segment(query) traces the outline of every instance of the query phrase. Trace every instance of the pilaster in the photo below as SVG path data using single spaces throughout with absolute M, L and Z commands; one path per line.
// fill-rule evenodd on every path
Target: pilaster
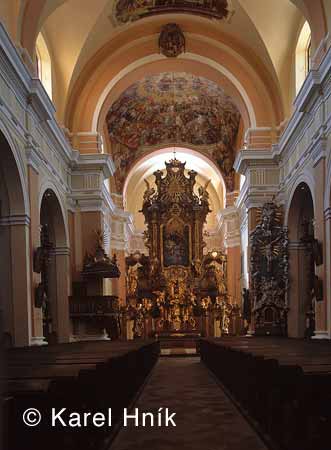
M 324 193 L 326 184 L 325 181 L 325 164 L 326 140 L 322 137 L 318 142 L 314 150 L 314 168 L 315 190 L 314 217 L 314 231 L 315 237 L 319 242 L 323 249 L 323 264 L 315 267 L 315 272 L 319 279 L 323 280 L 323 301 L 317 302 L 316 304 L 315 319 L 316 325 L 315 336 L 327 336 L 327 281 L 325 281 L 331 277 L 327 276 L 325 256 L 327 252 L 326 243 L 326 225 L 324 219 Z
M 224 241 L 227 254 L 227 277 L 228 291 L 230 302 L 240 304 L 240 290 L 241 268 L 241 248 L 240 229 L 238 209 L 234 206 L 229 206 L 220 212 L 221 223 L 224 230 Z
M 37 151 L 30 139 L 26 148 L 28 168 L 29 197 L 30 203 L 30 266 L 31 288 L 31 303 L 32 325 L 31 329 L 32 333 L 31 342 L 32 345 L 42 345 L 45 343 L 43 335 L 43 321 L 42 308 L 35 308 L 35 291 L 40 281 L 40 274 L 35 273 L 33 270 L 33 261 L 34 251 L 40 246 L 40 218 L 39 195 L 39 183 L 40 185 L 39 174 L 41 160 Z

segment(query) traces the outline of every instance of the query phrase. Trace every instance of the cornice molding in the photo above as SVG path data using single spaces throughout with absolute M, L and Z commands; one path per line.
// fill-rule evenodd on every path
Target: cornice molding
M 8 87 L 9 94 L 14 96 L 24 113 L 29 112 L 40 121 L 31 126 L 41 127 L 43 131 L 45 139 L 49 141 L 49 145 L 55 152 L 59 153 L 63 160 L 68 164 L 72 158 L 72 149 L 63 132 L 55 118 L 55 108 L 39 79 L 32 75 L 21 58 L 19 49 L 15 47 L 2 23 L 0 21 L 0 75 Z M 32 130 L 27 129 L 27 123 L 21 123 L 21 119 L 17 117 L 15 110 L 10 109 L 11 115 L 11 119 L 16 125 L 19 124 L 24 130 L 28 136 Z
M 320 75 L 319 70 L 312 69 L 308 74 L 302 86 L 294 101 L 294 108 L 299 112 L 305 112 L 308 105 L 314 101 L 317 97 L 321 86 L 321 79 Z
M 299 241 L 292 241 L 290 240 L 288 244 L 289 251 L 294 250 L 303 251 L 307 249 L 306 245 L 303 243 Z
M 10 216 L 5 216 L 0 218 L 0 226 L 20 226 L 24 225 L 25 226 L 29 226 L 31 221 L 30 222 L 30 217 L 27 215 L 14 215 Z
M 322 159 L 325 159 L 327 155 L 326 153 L 328 140 L 326 136 L 323 135 L 318 138 L 313 144 L 311 150 L 311 154 L 313 162 L 313 167 L 316 167 Z
M 292 116 L 289 120 L 280 138 L 278 145 L 278 153 L 283 155 L 284 150 L 291 150 L 305 130 L 312 122 L 314 119 L 314 115 L 310 112 L 314 112 L 321 102 L 325 101 L 323 89 L 330 79 L 331 73 L 331 46 L 327 52 L 318 68 L 310 71 L 307 76 L 294 102 L 294 112 Z
M 73 171 L 88 171 L 95 170 L 102 171 L 104 179 L 107 179 L 114 174 L 115 170 L 115 166 L 113 161 L 109 154 L 100 153 L 96 154 L 80 154 L 77 150 L 73 154 L 74 157 L 71 162 L 70 166 Z
M 39 79 L 40 78 L 32 78 L 28 96 L 27 103 L 32 106 L 34 110 L 37 114 L 41 122 L 52 120 L 54 117 L 55 112 L 55 108 L 53 104 Z
M 7 31 L 2 23 L 0 21 L 0 60 L 4 59 L 7 64 L 7 67 L 3 67 L 6 72 L 9 80 L 16 85 L 20 85 L 21 90 L 29 91 L 31 82 L 31 75 L 29 71 L 23 62 L 20 55 L 18 51 L 11 40 Z M 10 68 L 10 73 L 5 69 Z
M 40 166 L 42 163 L 42 159 L 39 152 L 37 148 L 33 143 L 31 139 L 27 135 L 27 143 L 25 148 L 25 152 L 27 161 L 27 165 L 31 167 L 39 174 Z
M 331 207 L 327 208 L 324 212 L 324 217 L 326 221 L 331 221 Z
M 278 167 L 279 158 L 275 151 L 273 151 L 269 148 L 267 149 L 260 149 L 256 150 L 250 149 L 241 149 L 238 153 L 234 162 L 233 168 L 234 166 L 235 171 L 245 176 L 248 168 L 253 167 Z
M 58 256 L 70 256 L 70 247 L 57 247 L 53 249 L 52 249 L 50 253 L 51 255 Z

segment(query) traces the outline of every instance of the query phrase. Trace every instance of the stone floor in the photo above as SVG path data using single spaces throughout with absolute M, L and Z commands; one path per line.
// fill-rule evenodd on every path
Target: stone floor
M 177 412 L 174 418 L 177 427 L 136 427 L 132 426 L 122 429 L 111 446 L 111 450 L 168 450 L 176 449 L 181 450 L 266 450 L 267 448 L 256 433 L 247 422 L 206 369 L 197 357 L 174 358 L 161 358 L 154 369 L 150 378 L 137 402 L 134 406 L 138 408 L 140 413 L 151 411 L 156 413 L 159 407 L 168 408 L 170 412 Z

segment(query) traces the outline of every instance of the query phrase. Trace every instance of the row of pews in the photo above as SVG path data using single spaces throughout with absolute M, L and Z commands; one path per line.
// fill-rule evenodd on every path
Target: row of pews
M 7 368 L 5 376 L 4 408 L 5 412 L 5 450 L 33 449 L 96 450 L 107 448 L 122 419 L 124 408 L 129 406 L 156 362 L 160 352 L 159 343 L 155 341 L 115 342 L 101 341 L 97 342 L 80 342 L 50 346 L 13 349 L 7 351 Z M 67 425 L 70 412 L 104 412 L 106 416 L 111 407 L 111 426 L 97 427 L 89 423 L 88 426 L 71 428 L 61 426 L 51 427 L 51 407 L 59 411 L 63 408 L 68 408 L 62 416 Z M 30 408 L 35 408 L 43 415 L 39 426 L 29 427 L 23 424 L 23 412 Z
M 262 337 L 251 338 L 237 337 L 226 337 L 219 339 L 204 339 L 199 342 L 201 359 L 229 391 L 251 418 L 259 424 L 261 430 L 280 448 L 288 450 L 331 450 L 331 343 L 327 341 L 317 341 Z

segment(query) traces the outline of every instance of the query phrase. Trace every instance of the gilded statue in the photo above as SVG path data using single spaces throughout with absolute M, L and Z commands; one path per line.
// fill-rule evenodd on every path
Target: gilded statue
M 202 264 L 200 260 L 201 259 L 194 259 L 196 260 L 192 261 L 192 268 L 194 275 L 194 277 L 200 277 L 202 272 Z
M 206 297 L 202 298 L 201 302 L 201 306 L 206 310 L 208 309 L 211 304 L 211 299 L 209 295 L 208 297 Z
M 221 332 L 221 334 L 229 334 L 229 328 L 233 307 L 229 302 L 224 299 L 224 297 L 217 296 L 216 299 L 215 304 L 215 308 L 219 313 Z
M 144 329 L 144 311 L 142 303 L 141 305 L 140 303 L 136 309 L 134 317 L 134 336 L 137 338 L 139 338 L 143 337 Z
M 151 203 L 156 193 L 156 192 L 155 188 L 151 188 L 149 183 L 146 178 L 144 181 L 146 185 L 146 191 L 144 192 L 143 201 L 145 203 Z
M 208 180 L 205 184 L 204 186 L 199 186 L 198 190 L 199 198 L 200 203 L 208 203 L 209 201 L 209 194 L 207 190 L 208 187 L 211 181 L 212 180 Z
M 127 272 L 127 292 L 129 296 L 134 295 L 137 293 L 138 281 L 138 270 L 142 265 L 138 263 L 134 266 L 129 266 Z

